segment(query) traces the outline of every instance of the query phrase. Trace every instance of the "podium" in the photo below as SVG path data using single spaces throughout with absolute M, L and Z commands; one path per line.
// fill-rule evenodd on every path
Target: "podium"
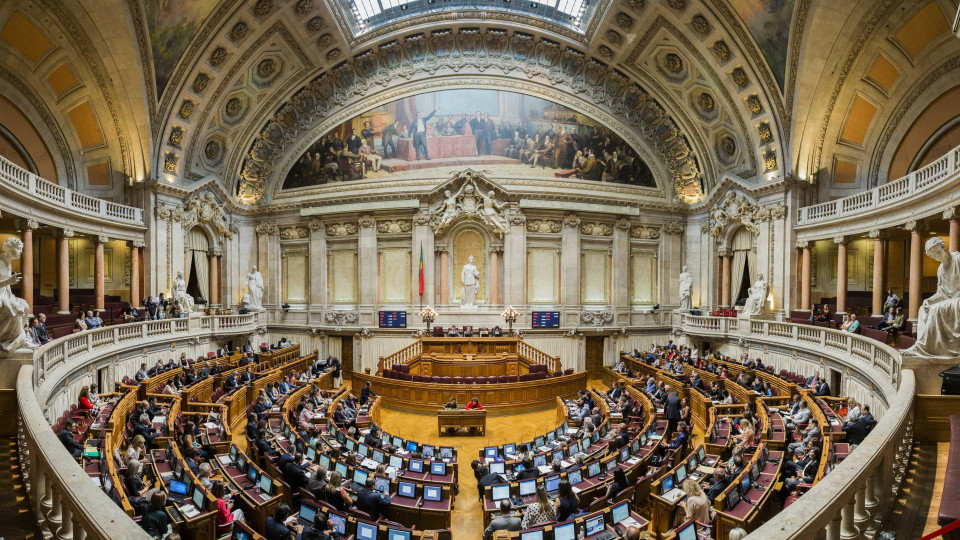
M 442 436 L 446 430 L 451 429 L 457 430 L 461 428 L 476 429 L 479 435 L 485 434 L 486 410 L 443 409 L 437 411 L 439 434 Z

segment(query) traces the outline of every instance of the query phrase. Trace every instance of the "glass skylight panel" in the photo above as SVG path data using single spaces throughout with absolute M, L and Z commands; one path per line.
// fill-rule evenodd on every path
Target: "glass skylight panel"
M 559 0 L 556 6 L 556 9 L 573 17 L 579 16 L 584 2 L 583 0 Z
M 360 19 L 364 20 L 380 13 L 381 9 L 378 0 L 354 0 L 354 6 Z

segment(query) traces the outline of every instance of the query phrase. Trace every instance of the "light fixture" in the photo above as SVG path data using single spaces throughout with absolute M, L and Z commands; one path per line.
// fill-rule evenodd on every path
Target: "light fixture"
M 512 305 L 507 307 L 501 315 L 508 324 L 509 328 L 508 330 L 511 334 L 513 333 L 512 326 L 519 316 L 519 313 Z
M 426 326 L 428 333 L 429 333 L 431 323 L 435 320 L 438 314 L 431 306 L 427 306 L 420 311 L 419 315 Z

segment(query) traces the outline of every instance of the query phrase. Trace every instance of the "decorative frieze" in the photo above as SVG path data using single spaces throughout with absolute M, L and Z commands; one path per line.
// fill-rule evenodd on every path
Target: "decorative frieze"
M 327 325 L 350 325 L 357 324 L 359 320 L 359 315 L 357 311 L 353 310 L 335 310 L 331 311 L 324 312 L 324 320 Z
M 684 230 L 684 225 L 678 221 L 670 221 L 672 222 L 665 223 L 662 228 L 662 231 L 667 234 L 682 234 Z
M 602 326 L 612 324 L 614 321 L 614 313 L 610 311 L 582 311 L 580 315 L 580 322 L 582 325 L 594 327 Z
M 280 229 L 280 238 L 287 240 L 302 239 L 307 237 L 309 233 L 307 227 L 303 226 L 292 226 Z
M 562 229 L 562 225 L 560 222 L 552 220 L 535 219 L 531 221 L 527 222 L 527 231 L 534 233 L 559 233 Z
M 356 235 L 359 229 L 358 225 L 351 223 L 335 223 L 326 225 L 326 232 L 327 236 L 336 237 L 340 237 Z
M 630 237 L 636 239 L 659 239 L 661 232 L 660 228 L 656 227 L 642 226 L 635 226 L 630 231 Z
M 276 234 L 278 231 L 278 226 L 274 223 L 261 223 L 257 225 L 256 230 L 257 234 L 261 235 L 265 235 Z
M 412 222 L 408 220 L 386 220 L 377 222 L 377 231 L 381 234 L 397 234 L 410 232 L 412 229 Z
M 613 227 L 608 224 L 595 222 L 581 224 L 583 225 L 580 227 L 581 234 L 591 236 L 610 236 L 613 232 Z

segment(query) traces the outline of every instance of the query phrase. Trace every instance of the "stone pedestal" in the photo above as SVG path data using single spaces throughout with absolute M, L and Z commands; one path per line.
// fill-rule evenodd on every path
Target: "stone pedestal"
M 902 363 L 903 370 L 909 369 L 914 371 L 916 380 L 916 394 L 937 395 L 941 395 L 941 390 L 942 378 L 938 375 L 942 372 L 958 365 L 958 358 L 927 358 L 909 355 L 901 353 Z

